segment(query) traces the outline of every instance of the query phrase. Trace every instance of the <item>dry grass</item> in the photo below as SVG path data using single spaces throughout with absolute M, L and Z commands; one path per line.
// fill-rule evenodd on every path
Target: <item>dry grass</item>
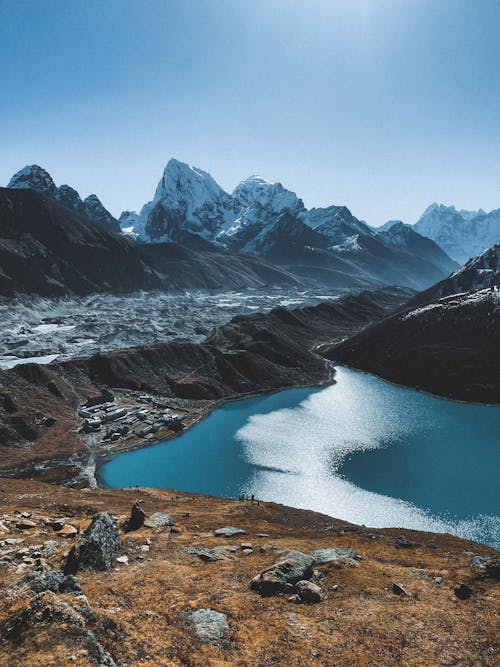
M 122 536 L 123 553 L 129 555 L 129 564 L 115 567 L 105 573 L 83 572 L 78 576 L 96 618 L 89 627 L 121 666 L 154 667 L 171 665 L 210 666 L 287 666 L 322 665 L 385 667 L 391 665 L 430 667 L 434 665 L 491 666 L 498 664 L 495 649 L 495 624 L 499 593 L 497 584 L 469 567 L 470 553 L 493 556 L 493 549 L 449 536 L 398 530 L 372 530 L 360 528 L 352 532 L 342 532 L 342 523 L 318 514 L 265 503 L 242 502 L 155 490 L 71 490 L 40 483 L 1 479 L 0 496 L 4 513 L 28 510 L 36 517 L 68 515 L 83 530 L 95 512 L 105 510 L 117 517 L 127 516 L 133 501 L 141 498 L 145 512 L 166 511 L 177 519 L 176 533 L 158 533 L 146 528 Z M 327 600 L 317 605 L 294 605 L 285 596 L 263 599 L 248 588 L 251 578 L 291 548 L 307 552 L 326 546 L 354 547 L 362 557 L 357 566 L 329 564 L 318 566 Z M 4 638 L 0 646 L 1 667 L 83 665 L 96 664 L 86 652 L 81 632 L 66 623 L 35 623 L 18 645 Z M 215 647 L 199 643 L 186 620 L 188 610 L 205 606 L 227 614 L 232 633 L 225 646 Z M 27 594 L 10 594 L 7 587 L 22 575 L 4 566 L 0 596 L 0 629 L 30 603 Z M 251 541 L 254 551 L 246 556 L 239 550 L 222 561 L 207 564 L 183 551 L 184 546 L 199 544 L 217 546 Z M 39 544 L 55 535 L 39 518 L 37 528 L 22 533 L 13 529 L 9 536 L 22 536 L 28 544 Z M 249 535 L 229 540 L 214 537 L 212 531 L 226 524 L 246 529 Z M 466 583 L 474 590 L 470 600 L 459 601 L 452 590 L 457 583 Z M 402 534 L 418 545 L 412 548 L 397 548 L 393 538 Z M 401 583 L 411 596 L 396 596 L 392 591 L 392 582 Z M 58 568 L 65 546 L 49 561 Z M 150 540 L 150 552 L 138 551 Z

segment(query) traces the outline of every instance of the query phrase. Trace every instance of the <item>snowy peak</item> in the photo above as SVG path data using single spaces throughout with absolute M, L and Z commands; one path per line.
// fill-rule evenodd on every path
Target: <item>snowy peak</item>
M 457 210 L 454 206 L 447 206 L 435 203 L 427 208 L 414 226 L 417 232 L 432 239 L 446 251 L 448 255 L 460 263 L 464 263 L 469 258 L 478 254 L 485 249 L 500 241 L 500 210 L 496 210 L 486 213 L 481 209 L 474 211 Z
M 333 205 L 325 208 L 314 208 L 306 212 L 303 221 L 318 233 L 327 238 L 332 245 L 341 245 L 348 239 L 359 234 L 376 238 L 377 234 L 363 222 L 357 219 L 346 206 L 337 206 Z
M 497 243 L 471 259 L 448 277 L 427 290 L 417 295 L 412 301 L 416 304 L 427 303 L 448 296 L 488 289 L 497 291 L 500 287 L 500 243 Z
M 171 158 L 166 167 L 155 191 L 154 199 L 143 207 L 134 229 L 145 241 L 177 241 L 186 234 L 195 234 L 209 241 L 213 238 L 220 227 L 234 218 L 232 197 L 224 191 L 208 173 L 198 168 Z
M 12 177 L 7 186 L 8 188 L 23 189 L 31 189 L 46 193 L 52 196 L 54 195 L 57 189 L 53 180 L 46 170 L 37 165 L 29 165 L 20 170 Z
M 182 207 L 190 203 L 194 210 L 208 201 L 219 198 L 229 198 L 228 194 L 219 186 L 209 173 L 198 168 L 179 161 L 175 159 L 170 159 L 164 170 L 162 178 L 157 186 L 154 201 L 167 200 Z
M 298 198 L 295 193 L 283 187 L 282 183 L 272 183 L 261 176 L 254 175 L 240 183 L 235 189 L 232 196 L 235 202 L 236 207 L 242 209 L 257 206 L 264 208 L 272 214 L 280 214 L 286 211 L 293 213 L 298 214 L 305 210 L 302 200 Z

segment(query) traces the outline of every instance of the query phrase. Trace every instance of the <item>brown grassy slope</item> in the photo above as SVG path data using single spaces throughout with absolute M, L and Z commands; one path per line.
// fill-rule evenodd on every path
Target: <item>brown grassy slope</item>
M 177 520 L 176 533 L 156 533 L 147 527 L 122 536 L 122 552 L 129 556 L 129 565 L 115 565 L 108 573 L 83 572 L 78 574 L 94 618 L 87 626 L 120 666 L 153 667 L 172 665 L 213 666 L 287 666 L 320 665 L 364 666 L 497 665 L 495 650 L 495 612 L 498 608 L 499 586 L 468 566 L 473 554 L 493 556 L 493 549 L 449 536 L 390 529 L 378 530 L 351 527 L 323 515 L 267 503 L 250 503 L 157 490 L 71 490 L 40 483 L 1 479 L 0 498 L 3 514 L 26 510 L 32 513 L 37 527 L 22 532 L 7 522 L 10 532 L 0 536 L 25 538 L 23 545 L 40 544 L 56 535 L 40 518 L 66 516 L 83 531 L 95 512 L 105 510 L 117 517 L 126 516 L 134 500 L 141 499 L 146 513 L 165 510 Z M 14 556 L 12 565 L 1 567 L 0 604 L 0 666 L 5 667 L 75 665 L 79 667 L 95 664 L 86 651 L 82 631 L 64 620 L 51 622 L 33 619 L 17 644 L 5 637 L 6 629 L 31 601 L 28 594 L 8 589 L 29 567 L 17 572 L 19 560 Z M 295 605 L 284 596 L 263 599 L 248 588 L 251 578 L 292 548 L 307 552 L 324 547 L 354 547 L 363 558 L 354 565 L 317 565 L 326 600 L 316 605 Z M 189 609 L 208 607 L 226 614 L 232 631 L 229 640 L 220 647 L 200 644 L 186 620 Z M 222 561 L 207 564 L 184 552 L 182 547 L 196 544 L 215 546 L 233 544 L 239 549 Z M 214 538 L 213 529 L 230 524 L 246 529 L 248 535 L 234 539 Z M 454 594 L 454 586 L 465 582 L 473 591 L 471 599 L 459 601 Z M 47 560 L 57 569 L 62 554 L 75 540 L 62 541 L 58 553 Z M 397 535 L 406 535 L 416 546 L 402 549 L 394 544 Z M 392 591 L 392 583 L 400 583 L 411 595 L 398 597 Z M 251 542 L 254 550 L 246 556 L 239 547 L 241 542 Z M 139 551 L 150 540 L 149 552 Z M 71 597 L 58 595 L 73 604 Z

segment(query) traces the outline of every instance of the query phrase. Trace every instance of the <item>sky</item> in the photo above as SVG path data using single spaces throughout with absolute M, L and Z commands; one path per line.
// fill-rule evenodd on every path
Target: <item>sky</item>
M 298 193 L 307 207 L 346 204 L 356 216 L 378 226 L 391 218 L 412 222 L 434 201 L 468 209 L 500 208 L 500 0 L 0 0 L 0 184 L 6 184 L 14 172 L 27 164 L 39 164 L 48 170 L 57 184 L 70 183 L 83 197 L 94 191 L 115 216 L 125 209 L 138 210 L 152 195 L 170 156 L 207 170 L 228 192 L 251 174 L 259 174 Z

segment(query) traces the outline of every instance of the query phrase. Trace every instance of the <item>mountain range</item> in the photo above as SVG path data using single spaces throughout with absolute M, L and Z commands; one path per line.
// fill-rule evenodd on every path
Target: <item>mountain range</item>
M 254 265 L 259 260 L 276 266 L 274 278 L 294 275 L 299 282 L 338 288 L 356 289 L 394 284 L 421 290 L 449 275 L 457 266 L 437 244 L 403 225 L 388 230 L 376 231 L 357 218 L 344 206 L 332 206 L 307 210 L 299 197 L 279 183 L 272 183 L 260 176 L 253 176 L 240 183 L 231 194 L 225 192 L 207 172 L 171 158 L 165 168 L 152 200 L 144 205 L 139 214 L 125 210 L 117 220 L 103 206 L 95 194 L 83 199 L 68 184 L 57 187 L 48 173 L 37 165 L 26 167 L 13 176 L 8 186 L 10 190 L 35 190 L 88 219 L 98 223 L 108 231 L 116 232 L 136 247 L 142 261 L 154 259 L 151 269 L 155 271 L 167 245 L 172 251 L 172 244 L 183 247 L 185 253 L 193 252 L 208 256 L 251 258 Z M 64 217 L 60 210 L 57 216 Z
M 399 312 L 375 323 L 357 335 L 339 344 L 334 344 L 324 353 L 327 358 L 348 364 L 398 383 L 417 388 L 449 398 L 488 403 L 500 404 L 500 244 L 497 243 L 470 260 L 462 267 L 447 278 L 428 289 L 410 298 Z
M 494 244 L 500 242 L 500 209 L 496 209 L 487 213 L 481 209 L 477 211 L 456 210 L 454 206 L 450 206 L 434 203 L 427 208 L 419 219 L 411 228 L 418 233 L 433 240 L 454 260 L 463 265 L 469 259 L 477 255 Z M 394 225 L 401 225 L 401 221 L 390 221 L 381 228 L 384 232 L 392 229 Z
M 0 189 L 0 296 L 11 297 L 22 294 L 35 294 L 43 296 L 59 296 L 69 294 L 83 295 L 99 292 L 128 293 L 140 290 L 178 290 L 191 289 L 236 290 L 247 288 L 265 288 L 270 284 L 297 287 L 300 283 L 298 278 L 260 258 L 252 257 L 239 257 L 214 249 L 201 252 L 173 243 L 151 244 L 139 244 L 126 236 L 116 232 L 106 223 L 98 222 L 64 205 L 51 196 L 31 189 Z

